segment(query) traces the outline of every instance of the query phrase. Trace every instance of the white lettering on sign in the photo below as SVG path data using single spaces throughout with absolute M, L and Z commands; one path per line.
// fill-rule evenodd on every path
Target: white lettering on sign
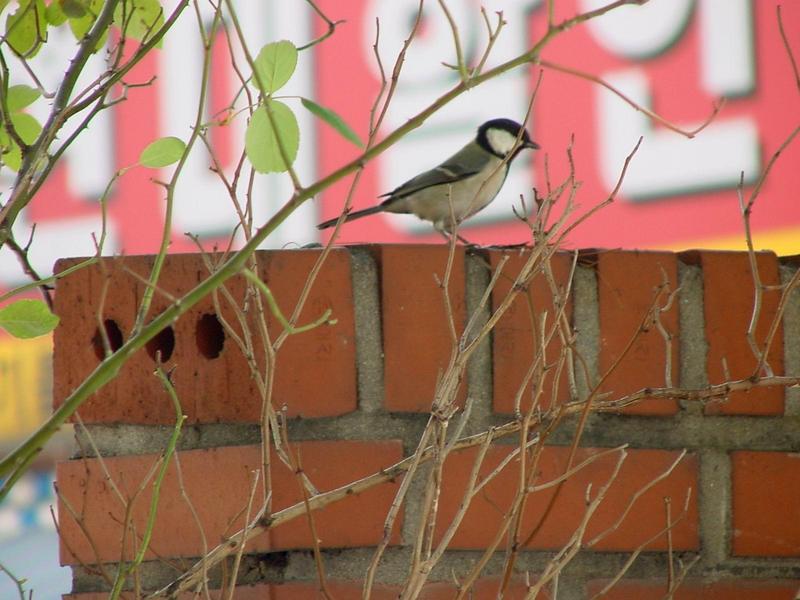
M 753 20 L 751 0 L 700 0 L 698 13 L 701 35 L 703 39 L 701 46 L 701 84 L 711 94 L 717 96 L 740 96 L 752 92 L 755 86 L 755 51 L 753 39 Z
M 603 180 L 608 189 L 612 189 L 618 179 L 620 166 L 640 135 L 645 139 L 626 176 L 623 189 L 628 199 L 641 200 L 714 188 L 731 188 L 736 186 L 743 170 L 748 181 L 755 177 L 760 167 L 758 129 L 752 117 L 726 118 L 723 114 L 692 140 L 653 126 L 647 117 L 631 108 L 613 93 L 603 88 L 597 88 L 599 143 L 597 155 Z M 754 87 L 752 23 L 748 0 L 700 0 L 699 21 L 701 41 L 701 79 L 698 86 L 713 96 L 741 95 Z M 589 29 L 597 41 L 610 52 L 625 58 L 653 56 L 667 50 L 683 32 L 694 3 L 687 0 L 655 0 L 641 7 L 629 5 L 589 23 Z M 629 70 L 597 74 L 631 99 L 645 107 L 652 106 L 650 83 L 645 69 L 634 67 Z M 606 4 L 601 0 L 580 0 L 582 10 L 591 10 Z M 699 124 L 681 123 L 682 128 L 691 129 Z
M 694 0 L 653 0 L 642 6 L 629 5 L 620 7 L 586 24 L 594 39 L 612 54 L 632 60 L 645 59 L 662 53 L 675 43 L 682 34 L 691 15 L 694 4 Z M 607 0 L 579 0 L 580 12 L 587 12 L 599 9 L 607 5 Z
M 713 188 L 737 186 L 741 171 L 751 178 L 759 169 L 758 134 L 756 124 L 748 116 L 716 120 L 692 140 L 665 129 L 655 129 L 646 115 L 634 110 L 617 96 L 604 88 L 598 88 L 599 137 L 598 160 L 603 181 L 608 190 L 613 189 L 626 156 L 630 152 L 639 136 L 644 136 L 644 140 L 629 168 L 622 188 L 628 199 L 641 200 L 672 194 L 679 194 Z M 642 69 L 634 68 L 623 72 L 604 74 L 606 81 L 634 101 L 645 106 L 649 105 L 649 88 L 647 76 Z M 699 123 L 682 124 L 688 128 L 697 127 Z

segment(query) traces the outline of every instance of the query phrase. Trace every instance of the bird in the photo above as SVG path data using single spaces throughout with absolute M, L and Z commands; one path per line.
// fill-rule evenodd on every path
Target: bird
M 393 190 L 380 196 L 387 199 L 375 206 L 347 214 L 343 221 L 347 222 L 381 212 L 412 214 L 423 220 L 432 222 L 434 228 L 447 237 L 453 234 L 458 225 L 484 208 L 497 196 L 507 176 L 511 162 L 525 149 L 540 149 L 539 145 L 531 140 L 527 130 L 516 121 L 506 118 L 498 118 L 487 121 L 480 126 L 474 139 L 449 158 L 437 166 L 414 177 Z M 317 227 L 321 230 L 334 226 L 339 221 L 338 217 L 320 223 Z

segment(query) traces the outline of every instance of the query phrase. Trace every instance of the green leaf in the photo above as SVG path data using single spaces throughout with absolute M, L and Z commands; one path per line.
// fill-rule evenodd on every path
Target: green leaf
M 46 10 L 46 19 L 49 24 L 55 27 L 59 26 L 66 22 L 67 16 L 62 8 L 61 3 L 57 0 L 51 0 L 51 1 Z
M 264 45 L 254 62 L 259 79 L 254 78 L 258 86 L 259 80 L 264 87 L 263 93 L 271 93 L 276 91 L 286 84 L 294 72 L 296 67 L 298 54 L 296 47 L 289 41 L 284 40 Z
M 25 144 L 32 145 L 36 140 L 41 132 L 42 128 L 38 121 L 32 116 L 26 113 L 17 112 L 11 114 L 11 121 L 17 133 Z
M 62 2 L 62 9 L 67 13 L 67 6 L 70 6 L 70 11 L 75 13 L 76 15 L 80 13 L 79 8 L 83 10 L 83 15 L 76 17 L 69 17 L 69 23 L 70 27 L 76 40 L 80 41 L 87 35 L 102 9 L 104 0 L 70 0 L 70 2 Z M 109 30 L 106 29 L 99 38 L 95 48 L 91 51 L 94 53 L 101 49 L 105 44 Z
M 7 103 L 9 111 L 13 112 L 17 112 L 33 103 L 40 95 L 40 91 L 26 85 L 14 85 L 8 89 Z
M 44 335 L 52 331 L 59 324 L 59 318 L 51 312 L 43 301 L 32 299 L 22 299 L 0 309 L 0 326 L 14 337 L 26 339 Z
M 267 113 L 267 106 L 261 106 L 254 113 L 247 127 L 245 139 L 245 148 L 248 158 L 258 173 L 285 172 L 288 168 L 281 155 L 274 129 Z M 299 143 L 299 128 L 294 114 L 288 106 L 281 102 L 272 100 L 267 103 L 274 119 L 277 130 L 290 163 L 293 163 L 297 155 Z
M 179 138 L 170 136 L 158 139 L 151 143 L 144 149 L 140 155 L 139 162 L 142 166 L 153 168 L 159 168 L 167 166 L 176 162 L 182 157 L 186 147 L 185 143 Z
M 61 10 L 65 16 L 71 19 L 80 18 L 87 15 L 89 2 L 86 0 L 57 0 L 51 4 L 57 4 L 60 6 Z
M 21 0 L 17 11 L 7 17 L 6 24 L 6 41 L 15 53 L 28 58 L 34 56 L 46 39 L 46 8 L 42 0 Z
M 350 141 L 359 147 L 365 146 L 353 129 L 334 111 L 318 104 L 307 98 L 301 98 L 302 105 L 312 113 L 333 127 L 346 139 Z
M 121 0 L 115 10 L 114 21 L 120 28 L 125 27 L 125 35 L 143 42 L 155 33 L 164 23 L 164 12 L 158 0 Z
M 0 130 L 0 162 L 14 171 L 18 171 L 21 165 L 22 159 L 21 149 L 19 147 L 8 135 L 4 127 L 0 124 L 1 129 Z

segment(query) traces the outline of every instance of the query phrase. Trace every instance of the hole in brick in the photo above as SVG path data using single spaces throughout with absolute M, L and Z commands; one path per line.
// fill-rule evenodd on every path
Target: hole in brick
M 117 351 L 123 344 L 123 335 L 117 323 L 112 319 L 105 319 L 104 326 L 109 345 L 112 352 Z M 98 327 L 92 339 L 92 345 L 97 359 L 101 361 L 105 359 L 105 350 L 102 335 Z
M 197 321 L 196 332 L 196 341 L 198 349 L 203 356 L 209 359 L 216 359 L 222 352 L 225 340 L 225 335 L 223 327 L 215 314 L 205 314 Z
M 166 362 L 172 355 L 175 345 L 175 337 L 173 328 L 169 326 L 160 331 L 156 336 L 146 343 L 146 350 L 151 359 L 155 361 L 159 352 L 161 363 Z

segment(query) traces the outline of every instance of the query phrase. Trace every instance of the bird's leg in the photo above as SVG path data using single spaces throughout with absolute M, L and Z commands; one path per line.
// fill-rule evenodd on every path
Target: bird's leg
M 454 234 L 458 241 L 467 246 L 476 246 L 476 244 L 471 243 L 471 242 L 459 234 L 455 233 L 451 229 L 441 225 L 434 224 L 435 230 L 439 233 L 449 242 Z
M 457 239 L 463 244 L 467 246 L 470 246 L 477 247 L 478 245 L 471 242 L 462 236 L 458 234 L 455 234 Z

